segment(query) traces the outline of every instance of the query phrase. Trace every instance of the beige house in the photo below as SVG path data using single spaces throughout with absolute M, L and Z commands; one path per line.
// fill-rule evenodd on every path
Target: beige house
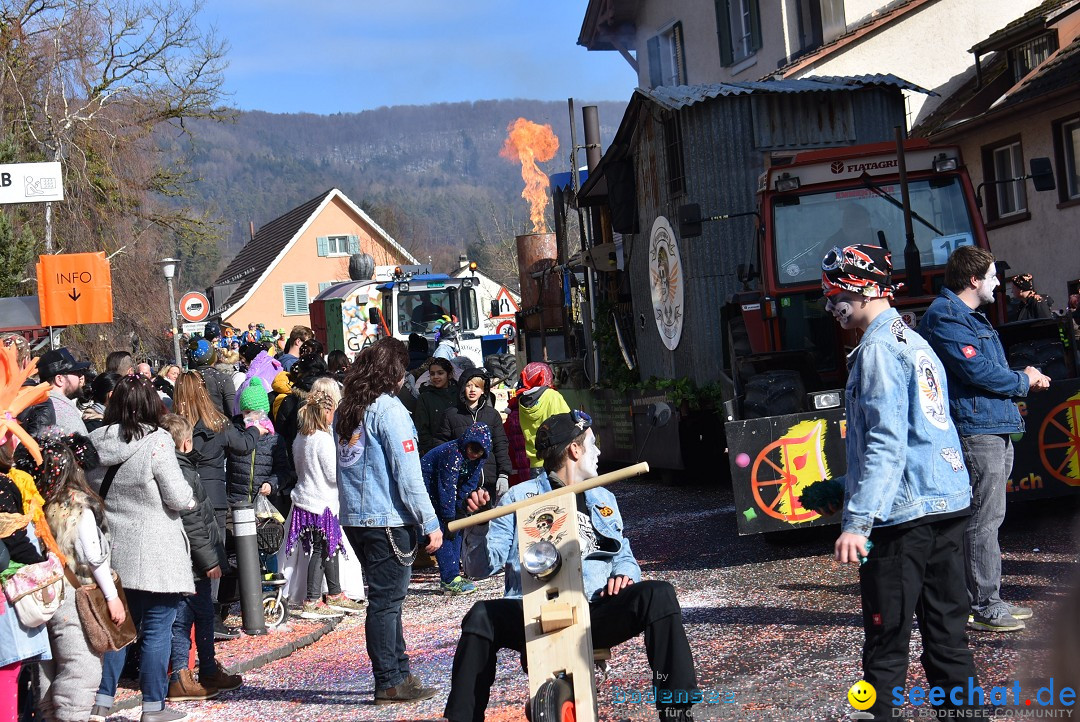
M 310 325 L 308 302 L 334 282 L 349 280 L 348 265 L 352 253 L 369 253 L 378 265 L 416 264 L 417 260 L 337 188 L 325 192 L 262 226 L 208 290 L 213 310 L 211 316 L 243 329 L 250 323 L 263 323 L 268 328 L 290 328 L 295 325 Z
M 957 78 L 973 65 L 969 49 L 988 35 L 1035 7 L 1039 0 L 895 0 L 886 4 L 877 0 L 590 0 L 577 43 L 591 50 L 620 51 L 637 74 L 637 87 L 652 88 L 664 85 L 690 85 L 755 81 L 771 77 L 894 75 L 944 96 L 956 89 Z M 907 92 L 909 128 L 934 109 L 940 98 Z
M 1058 309 L 1066 306 L 1068 284 L 1080 277 L 1080 256 L 1075 252 L 1080 224 L 1080 62 L 1080 0 L 1049 0 L 973 46 L 973 67 L 961 87 L 913 132 L 939 143 L 959 144 L 974 184 L 979 186 L 990 244 L 996 257 L 1010 264 L 1011 273 L 1033 273 L 1038 291 L 1052 296 Z M 1037 192 L 1028 174 L 1030 158 L 1049 157 L 1054 169 L 1056 191 Z

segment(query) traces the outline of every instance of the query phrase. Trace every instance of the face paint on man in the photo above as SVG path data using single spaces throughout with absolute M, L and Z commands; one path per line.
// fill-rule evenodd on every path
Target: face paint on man
M 826 304 L 826 310 L 834 315 L 837 321 L 842 324 L 846 323 L 850 318 L 854 312 L 854 305 L 848 301 L 842 300 L 834 303 L 832 299 L 829 299 Z
M 591 478 L 598 475 L 598 460 L 600 455 L 600 451 L 596 444 L 596 438 L 591 428 L 586 433 L 584 444 L 584 453 L 578 461 L 580 471 L 585 479 Z

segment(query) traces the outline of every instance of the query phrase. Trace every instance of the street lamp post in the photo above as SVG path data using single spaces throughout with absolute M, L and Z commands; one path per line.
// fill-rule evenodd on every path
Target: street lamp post
M 171 258 L 166 258 L 157 262 L 161 267 L 168 286 L 169 299 L 174 349 L 175 363 L 178 367 L 183 368 L 180 343 L 175 295 L 173 281 L 177 266 L 180 262 L 179 259 Z

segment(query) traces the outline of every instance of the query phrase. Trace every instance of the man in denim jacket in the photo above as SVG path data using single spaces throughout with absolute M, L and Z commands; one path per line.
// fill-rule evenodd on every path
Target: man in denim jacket
M 1001 600 L 1001 554 L 997 535 L 1006 511 L 1006 482 L 1012 470 L 1014 452 L 1010 434 L 1024 431 L 1024 422 L 1012 399 L 1049 386 L 1050 379 L 1030 365 L 1023 372 L 1010 370 L 1000 339 L 979 307 L 992 302 L 994 290 L 999 283 L 993 256 L 988 250 L 966 245 L 953 252 L 947 262 L 943 288 L 920 322 L 919 328 L 944 364 L 948 381 L 951 414 L 959 433 L 972 488 L 971 512 L 964 537 L 966 579 L 971 616 L 969 626 L 977 630 L 1001 632 L 1022 630 L 1033 611 L 1029 608 L 1011 605 Z
M 593 647 L 606 648 L 623 642 L 644 632 L 647 653 L 652 669 L 660 720 L 690 720 L 690 702 L 699 701 L 691 651 L 682 623 L 681 610 L 672 585 L 662 581 L 640 581 L 641 570 L 623 533 L 623 522 L 613 493 L 599 486 L 576 495 L 582 542 L 584 590 L 590 601 Z M 493 520 L 478 554 L 487 556 L 488 575 L 505 566 L 505 599 L 477 602 L 465 616 L 453 666 L 451 689 L 444 716 L 453 722 L 482 721 L 495 675 L 497 651 L 504 648 L 524 652 L 525 642 L 520 565 L 515 514 Z M 512 487 L 499 502 L 501 506 L 597 476 L 598 450 L 589 417 L 579 411 L 551 416 L 537 429 L 536 450 L 544 461 L 544 470 L 535 478 Z M 488 492 L 480 488 L 471 495 L 465 506 L 472 513 L 490 502 Z M 660 693 L 668 689 L 671 699 Z
M 965 630 L 966 606 L 961 543 L 968 516 L 970 490 L 957 433 L 949 416 L 944 369 L 928 344 L 905 324 L 889 303 L 897 288 L 892 285 L 890 253 L 877 246 L 857 245 L 831 251 L 822 263 L 826 308 L 844 329 L 862 331 L 861 343 L 849 354 L 846 393 L 847 435 L 847 469 L 841 534 L 834 545 L 836 560 L 859 565 L 865 635 L 863 654 L 864 679 L 876 688 L 878 698 L 870 710 L 876 720 L 891 719 L 894 688 L 905 689 L 913 614 L 918 618 L 924 650 L 921 660 L 930 685 L 950 690 L 978 681 Z

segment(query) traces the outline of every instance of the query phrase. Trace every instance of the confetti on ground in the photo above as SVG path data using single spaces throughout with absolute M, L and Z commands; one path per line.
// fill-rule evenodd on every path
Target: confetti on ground
M 775 535 L 738 537 L 731 489 L 673 486 L 639 480 L 615 485 L 634 550 L 647 578 L 668 579 L 677 588 L 694 654 L 700 689 L 712 702 L 694 708 L 697 720 L 752 720 L 786 722 L 793 720 L 848 720 L 852 709 L 846 700 L 847 689 L 861 677 L 862 625 L 857 571 L 830 560 L 836 529 L 809 529 Z M 462 618 L 475 600 L 502 596 L 502 576 L 479 582 L 477 595 L 445 598 L 436 593 L 437 574 L 431 569 L 416 571 L 405 608 L 405 635 L 413 672 L 440 692 L 433 700 L 407 705 L 374 706 L 371 670 L 365 649 L 363 616 L 346 618 L 320 640 L 285 658 L 245 673 L 245 686 L 207 702 L 176 704 L 193 720 L 303 722 L 322 720 L 415 720 L 440 718 L 449 688 L 452 660 Z M 1077 499 L 1026 503 L 1012 508 L 1001 533 L 1005 599 L 1036 610 L 1025 632 L 1007 634 L 971 633 L 971 644 L 983 686 L 1050 677 L 1049 651 L 1055 645 L 1055 605 L 1075 578 L 1077 552 L 1074 537 Z M 656 720 L 652 705 L 625 701 L 649 693 L 649 670 L 640 638 L 614 648 L 608 675 L 598 688 L 600 720 Z M 520 720 L 529 685 L 517 653 L 502 652 L 487 720 Z M 927 684 L 919 662 L 921 645 L 916 631 L 910 648 L 909 686 Z M 242 640 L 259 649 L 276 641 L 270 636 Z M 137 710 L 128 710 L 112 719 L 137 719 Z M 218 646 L 224 656 L 239 640 Z M 256 657 L 255 650 L 231 658 Z

